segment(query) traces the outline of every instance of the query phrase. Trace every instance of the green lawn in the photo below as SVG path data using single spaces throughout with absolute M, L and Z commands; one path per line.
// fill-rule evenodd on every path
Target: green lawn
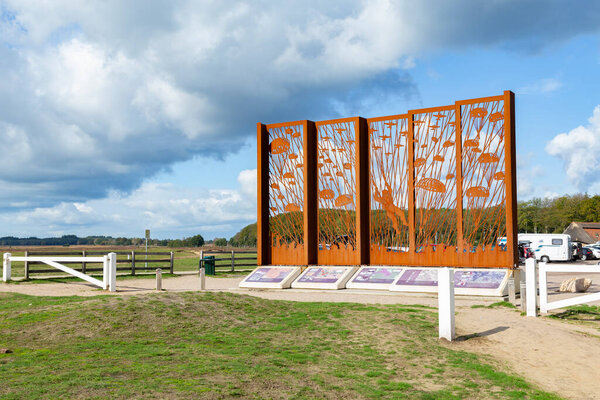
M 388 399 L 520 399 L 557 399 L 553 395 L 538 391 L 519 377 L 502 372 L 492 361 L 463 351 L 457 351 L 437 341 L 436 310 L 420 306 L 383 305 L 379 306 L 342 303 L 305 303 L 267 300 L 228 293 L 161 293 L 131 297 L 107 296 L 90 297 L 37 297 L 0 293 L 0 348 L 9 348 L 14 353 L 0 354 L 0 397 L 5 399 L 68 398 L 197 398 Z

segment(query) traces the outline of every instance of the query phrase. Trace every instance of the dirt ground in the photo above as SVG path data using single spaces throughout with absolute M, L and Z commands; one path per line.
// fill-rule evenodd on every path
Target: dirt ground
M 489 305 L 502 299 L 486 297 L 456 296 L 456 325 L 458 340 L 447 345 L 454 348 L 489 355 L 542 389 L 553 392 L 570 399 L 600 399 L 600 373 L 597 367 L 600 357 L 600 326 L 590 326 L 543 318 L 524 317 L 519 311 L 503 308 L 471 308 L 475 305 Z M 419 304 L 437 307 L 436 295 L 362 290 L 309 290 L 297 289 L 275 290 L 256 290 L 238 289 L 242 277 L 228 278 L 216 278 L 206 277 L 206 289 L 212 291 L 228 291 L 276 300 L 374 303 L 385 304 Z M 38 284 L 29 283 L 11 284 L 0 283 L 0 291 L 43 296 L 64 296 L 68 295 L 91 296 L 108 293 L 83 282 Z M 131 279 L 117 282 L 117 295 L 135 295 L 154 292 L 154 279 Z M 196 291 L 200 289 L 199 278 L 195 273 L 163 280 L 163 289 L 167 291 Z M 571 295 L 552 293 L 553 288 L 557 288 L 561 281 L 574 275 L 567 273 L 549 275 L 550 301 Z M 600 274 L 585 274 L 595 281 L 590 291 L 600 292 Z

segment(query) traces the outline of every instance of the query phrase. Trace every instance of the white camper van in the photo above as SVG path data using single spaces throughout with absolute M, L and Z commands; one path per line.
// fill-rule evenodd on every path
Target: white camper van
M 543 262 L 558 261 L 570 261 L 572 257 L 572 248 L 570 235 L 566 234 L 518 234 L 518 241 L 530 241 L 530 247 L 534 254 L 536 259 Z

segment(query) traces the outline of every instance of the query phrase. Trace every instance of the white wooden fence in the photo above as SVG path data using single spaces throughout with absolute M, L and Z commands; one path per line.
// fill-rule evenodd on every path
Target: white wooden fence
M 9 253 L 4 253 L 3 262 L 3 282 L 11 281 L 11 263 L 14 261 L 42 262 L 57 269 L 77 277 L 111 292 L 116 292 L 116 253 L 112 253 L 99 257 L 91 257 L 43 256 L 13 256 Z M 59 262 L 94 262 L 103 263 L 103 277 L 102 281 L 73 269 L 62 264 Z
M 560 264 L 549 264 L 541 262 L 539 264 L 535 259 L 531 258 L 526 260 L 527 316 L 537 316 L 537 289 L 539 281 L 539 303 L 540 313 L 545 314 L 550 310 L 572 306 L 596 301 L 600 301 L 600 293 L 595 293 L 573 297 L 561 300 L 548 302 L 548 287 L 547 274 L 550 272 L 567 272 L 575 274 L 580 273 L 600 273 L 600 265 Z

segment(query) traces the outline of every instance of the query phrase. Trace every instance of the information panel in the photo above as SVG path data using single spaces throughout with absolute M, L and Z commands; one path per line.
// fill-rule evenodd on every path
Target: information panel
M 296 281 L 292 283 L 292 288 L 337 289 L 345 288 L 346 283 L 352 276 L 359 267 L 334 266 L 336 267 L 310 267 L 306 269 Z
M 300 267 L 258 267 L 240 283 L 239 287 L 250 288 L 289 288 L 292 282 L 300 273 Z
M 455 269 L 454 278 L 455 290 L 455 294 L 502 296 L 506 294 L 506 285 L 510 272 L 506 270 Z M 437 269 L 427 269 L 407 268 L 396 280 L 392 286 L 391 284 L 390 290 L 395 291 L 425 292 L 437 292 Z
M 357 273 L 353 277 L 346 285 L 347 288 L 376 289 L 380 289 L 387 290 L 389 285 L 391 285 L 402 272 L 403 268 L 393 267 L 361 267 Z

